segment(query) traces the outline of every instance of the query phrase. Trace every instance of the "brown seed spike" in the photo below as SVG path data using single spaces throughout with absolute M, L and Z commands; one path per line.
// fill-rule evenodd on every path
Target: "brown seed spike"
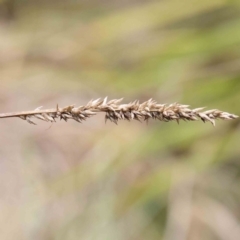
M 189 109 L 189 105 L 182 105 L 178 103 L 174 103 L 169 105 L 165 104 L 159 104 L 152 99 L 150 99 L 142 103 L 136 100 L 127 104 L 119 104 L 123 99 L 115 99 L 108 101 L 106 96 L 102 101 L 101 99 L 91 100 L 86 106 L 74 107 L 74 105 L 70 105 L 61 109 L 57 104 L 55 109 L 49 109 L 43 110 L 39 107 L 32 111 L 9 113 L 0 114 L 0 118 L 19 117 L 31 124 L 36 124 L 32 121 L 32 117 L 37 119 L 49 122 L 53 122 L 57 119 L 63 119 L 66 121 L 69 119 L 73 119 L 80 122 L 100 112 L 106 112 L 105 121 L 109 120 L 117 124 L 118 120 L 139 120 L 144 119 L 146 122 L 150 119 L 157 119 L 164 122 L 175 121 L 178 123 L 182 120 L 185 121 L 195 121 L 200 119 L 204 122 L 210 121 L 215 127 L 215 120 L 219 119 L 226 120 L 230 120 L 238 118 L 238 115 L 232 114 L 215 109 L 211 110 L 203 111 L 204 108 Z

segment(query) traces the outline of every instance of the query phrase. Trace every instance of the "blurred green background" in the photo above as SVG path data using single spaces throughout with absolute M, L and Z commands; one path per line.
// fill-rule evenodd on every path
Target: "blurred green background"
M 117 126 L 111 123 L 104 124 L 104 114 L 100 114 L 81 124 L 73 121 L 52 124 L 38 122 L 37 126 L 30 125 L 19 119 L 1 119 L 0 127 L 0 240 L 7 240 L 147 240 L 240 240 L 240 120 L 218 121 L 215 128 L 209 123 L 196 122 L 166 123 L 151 121 L 147 124 L 123 121 Z M 122 98 L 127 102 L 137 99 L 144 101 L 153 98 L 160 103 L 178 103 L 189 104 L 194 108 L 204 106 L 240 115 L 240 2 L 217 0 L 163 0 L 159 1 L 141 0 L 57 0 L 0 0 L 0 112 L 31 110 L 42 105 L 47 108 L 72 104 L 82 105 L 97 97 Z

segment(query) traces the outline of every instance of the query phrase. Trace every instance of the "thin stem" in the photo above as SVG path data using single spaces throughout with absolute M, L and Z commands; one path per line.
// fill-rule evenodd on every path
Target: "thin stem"
M 25 116 L 39 114 L 47 113 L 45 114 L 51 113 L 55 113 L 58 111 L 55 109 L 44 109 L 46 110 L 26 111 L 16 112 L 6 113 L 2 113 L 0 114 L 0 118 L 7 118 L 16 117 Z

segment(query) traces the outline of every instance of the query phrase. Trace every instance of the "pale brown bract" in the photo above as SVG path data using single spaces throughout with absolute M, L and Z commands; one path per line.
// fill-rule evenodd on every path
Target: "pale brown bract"
M 58 119 L 63 119 L 66 121 L 70 119 L 80 122 L 100 112 L 105 112 L 105 121 L 109 120 L 117 124 L 119 120 L 129 120 L 147 121 L 150 119 L 155 119 L 166 122 L 173 121 L 179 122 L 180 120 L 191 121 L 201 120 L 204 122 L 210 121 L 215 127 L 215 120 L 219 119 L 226 120 L 235 119 L 239 116 L 215 109 L 211 110 L 203 111 L 204 107 L 192 109 L 189 108 L 189 105 L 185 105 L 177 103 L 169 104 L 158 104 L 155 100 L 151 99 L 142 103 L 136 100 L 127 104 L 120 104 L 123 99 L 114 99 L 108 101 L 107 98 L 92 100 L 86 104 L 88 105 L 76 107 L 72 105 L 61 108 L 57 105 L 57 108 L 43 110 L 39 107 L 32 111 L 28 111 L 0 114 L 0 118 L 19 117 L 31 124 L 35 124 L 34 118 L 48 122 L 54 122 Z

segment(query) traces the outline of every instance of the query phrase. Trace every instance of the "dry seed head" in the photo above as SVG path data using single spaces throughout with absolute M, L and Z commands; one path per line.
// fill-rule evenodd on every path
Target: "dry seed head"
M 178 124 L 180 120 L 189 121 L 195 121 L 200 119 L 204 122 L 210 121 L 215 127 L 215 120 L 219 119 L 226 120 L 235 119 L 239 116 L 232 114 L 215 109 L 211 110 L 203 111 L 204 107 L 192 109 L 189 108 L 189 105 L 186 105 L 175 103 L 169 105 L 165 104 L 159 104 L 152 99 L 150 99 L 142 103 L 136 100 L 127 104 L 120 104 L 123 99 L 115 99 L 108 101 L 107 97 L 103 99 L 90 100 L 85 106 L 74 107 L 76 106 L 71 105 L 61 108 L 57 105 L 55 109 L 51 109 L 43 110 L 39 107 L 32 111 L 12 113 L 0 114 L 0 118 L 15 117 L 19 117 L 24 120 L 25 120 L 31 124 L 36 124 L 33 120 L 34 118 L 49 122 L 54 122 L 58 119 L 67 121 L 68 119 L 72 119 L 78 122 L 81 122 L 94 115 L 98 112 L 105 112 L 105 121 L 109 120 L 117 124 L 119 120 L 129 120 L 147 121 L 150 119 L 154 119 L 166 122 L 171 121 L 176 121 Z

